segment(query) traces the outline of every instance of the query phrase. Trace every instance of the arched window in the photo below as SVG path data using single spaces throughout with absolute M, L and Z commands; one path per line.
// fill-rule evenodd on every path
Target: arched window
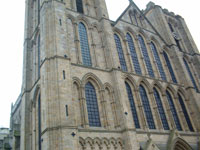
M 82 13 L 83 13 L 83 5 L 82 0 L 76 0 L 76 2 L 77 12 Z
M 154 74 L 150 60 L 147 50 L 143 37 L 140 35 L 138 35 L 139 44 L 143 54 L 144 59 L 148 72 L 148 74 L 152 77 L 154 77 Z
M 99 112 L 98 104 L 97 100 L 96 91 L 93 85 L 89 82 L 85 85 L 85 91 L 86 101 L 88 114 L 89 126 L 98 127 L 100 127 L 101 126 Z
M 171 76 L 173 82 L 176 83 L 177 83 L 177 81 L 172 67 L 169 59 L 167 54 L 165 53 L 167 52 L 163 52 L 163 55 L 165 59 L 169 72 Z
M 167 98 L 170 108 L 172 114 L 176 127 L 179 131 L 182 131 L 182 128 L 177 114 L 175 106 L 172 99 L 171 95 L 167 90 L 166 92 Z
M 130 51 L 132 60 L 134 67 L 136 73 L 141 75 L 142 74 L 138 59 L 137 55 L 133 41 L 133 40 L 130 34 L 128 33 L 127 32 L 126 36 L 128 43 L 128 44 Z
M 144 87 L 141 85 L 140 85 L 139 89 L 140 95 L 142 102 L 145 114 L 149 129 L 156 129 L 152 113 L 149 102 L 147 94 Z
M 187 123 L 190 130 L 191 131 L 193 132 L 194 130 L 191 122 L 186 108 L 182 98 L 180 94 L 178 94 L 179 103 L 180 103 L 183 113 L 185 117 Z
M 127 82 L 125 82 L 127 93 L 131 108 L 133 118 L 134 122 L 136 128 L 140 128 L 140 126 L 137 113 L 135 105 L 133 96 L 131 88 Z
M 79 32 L 80 44 L 82 55 L 83 64 L 88 66 L 92 66 L 92 64 L 91 59 L 89 46 L 88 41 L 87 31 L 85 25 L 83 23 L 79 23 L 78 28 L 79 28 Z
M 169 130 L 169 127 L 165 113 L 162 103 L 160 96 L 160 95 L 156 89 L 155 87 L 153 90 L 155 99 L 156 101 L 157 106 L 160 116 L 164 130 Z
M 159 70 L 160 75 L 163 81 L 164 79 L 166 82 L 166 77 L 162 64 L 158 53 L 156 47 L 152 41 L 150 45 L 150 46 L 154 56 L 157 66 Z
M 189 66 L 186 60 L 184 59 L 183 59 L 185 66 L 189 75 L 194 87 L 197 92 L 199 92 L 198 88 L 197 87 L 196 83 L 191 71 Z
M 114 34 L 114 38 L 115 40 L 116 46 L 118 53 L 120 64 L 123 71 L 127 71 L 127 68 L 124 56 L 121 43 L 120 39 L 117 34 Z

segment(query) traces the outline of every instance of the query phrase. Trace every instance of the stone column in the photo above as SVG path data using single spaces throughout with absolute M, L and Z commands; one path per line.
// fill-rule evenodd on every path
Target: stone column
M 126 36 L 123 41 L 125 46 L 127 59 L 128 59 L 128 70 L 130 70 L 130 71 L 135 73 L 133 65 L 130 51 L 128 47 L 130 46 L 128 46 L 128 42 L 126 38 Z
M 77 62 L 78 64 L 82 64 L 81 54 L 80 43 L 78 29 L 78 24 L 76 23 L 72 24 L 74 25 L 75 37 L 75 44 L 77 52 Z

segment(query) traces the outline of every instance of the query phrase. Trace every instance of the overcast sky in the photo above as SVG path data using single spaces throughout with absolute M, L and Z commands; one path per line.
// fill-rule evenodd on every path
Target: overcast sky
M 0 95 L 0 127 L 9 127 L 10 108 L 12 102 L 15 102 L 21 90 L 22 74 L 23 50 L 24 23 L 24 18 L 25 0 L 14 0 L 10 1 L 6 0 L 1 2 L 0 9 L 0 16 L 1 20 L 0 27 L 0 49 L 1 53 L 0 66 L 1 70 L 0 79 L 0 86 L 1 90 Z M 156 4 L 168 9 L 168 10 L 180 15 L 184 18 L 193 37 L 199 48 L 200 46 L 200 25 L 199 16 L 200 12 L 199 7 L 200 2 L 197 0 L 184 1 L 182 0 L 151 0 Z M 128 0 L 106 0 L 110 18 L 111 20 L 115 20 L 123 11 L 129 4 Z M 146 5 L 150 0 L 135 0 L 136 5 L 141 9 L 145 9 Z

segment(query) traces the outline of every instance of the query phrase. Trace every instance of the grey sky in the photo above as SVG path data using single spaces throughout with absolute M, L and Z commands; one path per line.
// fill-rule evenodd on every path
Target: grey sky
M 24 12 L 25 6 L 25 0 L 21 0 L 13 1 L 6 0 L 1 2 L 0 9 L 0 16 L 1 20 L 0 29 L 0 42 L 1 40 L 0 48 L 1 52 L 0 67 L 1 68 L 0 83 L 1 92 L 0 99 L 0 127 L 9 127 L 9 122 L 11 102 L 15 102 L 21 90 L 22 73 L 23 51 L 24 16 L 25 16 Z M 184 1 L 178 0 L 153 0 L 153 2 L 157 4 L 162 6 L 163 8 L 167 8 L 168 10 L 180 15 L 185 19 L 187 24 L 198 47 L 200 47 L 200 34 L 199 7 L 200 2 L 197 0 Z M 129 4 L 128 0 L 106 0 L 108 8 L 109 14 L 111 20 L 115 20 L 123 11 Z M 134 1 L 140 9 L 144 9 L 149 0 L 136 0 Z

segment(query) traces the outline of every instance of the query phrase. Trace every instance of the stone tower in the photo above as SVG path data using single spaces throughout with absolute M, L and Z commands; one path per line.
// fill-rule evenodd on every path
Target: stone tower
M 23 79 L 21 96 L 20 111 L 21 118 L 20 122 L 20 150 L 130 150 L 149 149 L 172 150 L 177 149 L 184 150 L 197 149 L 199 145 L 200 117 L 200 55 L 183 18 L 160 7 L 151 2 L 147 6 L 146 10 L 142 11 L 131 0 L 129 6 L 116 21 L 109 20 L 105 0 L 26 0 Z

